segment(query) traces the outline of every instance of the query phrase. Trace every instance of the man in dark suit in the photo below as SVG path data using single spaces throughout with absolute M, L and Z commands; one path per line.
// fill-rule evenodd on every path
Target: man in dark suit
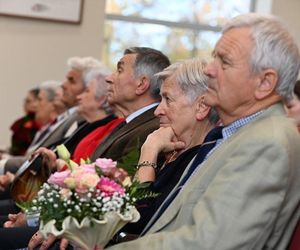
M 126 121 L 125 125 L 119 129 L 114 131 L 99 145 L 91 157 L 92 161 L 99 157 L 111 158 L 114 160 L 119 160 L 135 149 L 139 150 L 141 146 L 146 139 L 147 135 L 155 130 L 159 127 L 159 121 L 154 115 L 154 111 L 160 99 L 159 90 L 161 82 L 154 75 L 162 70 L 170 64 L 169 59 L 159 51 L 150 48 L 138 47 L 125 49 L 124 56 L 118 61 L 116 71 L 105 79 L 109 83 L 108 96 L 108 102 L 125 117 Z

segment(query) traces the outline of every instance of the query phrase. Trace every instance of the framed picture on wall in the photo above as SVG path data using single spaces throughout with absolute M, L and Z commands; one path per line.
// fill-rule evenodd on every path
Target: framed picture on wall
M 80 23 L 82 18 L 83 4 L 83 0 L 0 0 L 0 15 L 12 16 L 30 18 L 40 19 L 52 21 L 64 22 L 76 24 Z

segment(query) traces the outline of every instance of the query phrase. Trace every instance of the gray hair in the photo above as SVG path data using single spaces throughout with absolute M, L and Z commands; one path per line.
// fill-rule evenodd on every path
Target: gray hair
M 294 87 L 298 74 L 300 66 L 300 57 L 298 48 L 294 39 L 286 27 L 282 24 L 280 20 L 272 16 L 262 15 L 255 13 L 249 13 L 247 14 L 239 15 L 228 22 L 223 29 L 223 34 L 227 31 L 234 28 L 247 27 L 251 28 L 251 34 L 254 41 L 254 46 L 251 52 L 250 62 L 252 73 L 258 73 L 265 69 L 271 68 L 277 71 L 278 75 L 278 82 L 276 90 L 278 94 L 286 100 L 289 100 L 292 96 Z
M 204 95 L 207 90 L 207 85 L 208 77 L 204 74 L 203 70 L 207 64 L 206 60 L 199 58 L 195 58 L 177 62 L 164 69 L 162 72 L 155 74 L 161 81 L 165 81 L 166 79 L 171 77 L 176 83 L 190 102 L 193 103 L 199 96 Z M 218 123 L 219 118 L 214 108 L 211 108 L 209 115 L 209 121 L 214 124 Z
M 85 81 L 85 77 L 87 74 L 91 69 L 103 67 L 104 69 L 104 65 L 98 60 L 92 57 L 73 57 L 68 59 L 67 64 L 70 69 L 73 69 L 81 72 L 82 74 L 82 81 L 85 86 L 86 86 L 87 82 Z
M 150 78 L 150 92 L 152 97 L 156 100 L 160 100 L 159 89 L 160 91 L 161 81 L 154 75 L 170 65 L 170 61 L 169 61 L 168 57 L 161 52 L 157 50 L 151 48 L 143 47 L 132 47 L 124 50 L 124 55 L 129 54 L 137 54 L 135 62 L 134 69 L 135 77 L 138 77 L 144 74 Z
M 56 92 L 59 87 L 61 87 L 61 82 L 52 80 L 48 80 L 43 82 L 39 85 L 39 89 L 40 91 L 43 90 L 47 93 L 47 99 L 49 102 L 53 102 L 54 98 L 55 98 Z
M 94 68 L 88 71 L 84 78 L 84 82 L 88 83 L 89 82 L 93 80 L 97 81 L 96 82 L 96 87 L 95 92 L 94 94 L 96 99 L 98 100 L 107 95 L 108 88 L 108 84 L 105 80 L 106 77 L 111 74 L 111 70 L 103 66 L 102 67 L 96 68 Z M 103 106 L 102 107 L 107 114 L 111 114 L 112 112 L 112 110 L 107 101 L 103 104 Z

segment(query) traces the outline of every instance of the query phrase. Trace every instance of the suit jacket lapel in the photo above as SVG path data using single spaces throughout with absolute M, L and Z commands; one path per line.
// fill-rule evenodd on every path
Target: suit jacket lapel
M 75 112 L 71 114 L 62 121 L 61 121 L 59 125 L 50 132 L 48 136 L 42 140 L 41 141 L 39 145 L 39 146 L 43 146 L 47 147 L 51 145 L 57 141 L 63 139 L 68 129 L 73 123 L 77 122 L 78 125 L 82 123 L 85 120 L 76 112 Z
M 179 192 L 177 196 L 175 198 L 170 205 L 153 226 L 151 227 L 147 233 L 151 233 L 159 231 L 169 224 L 179 211 L 180 210 L 183 197 L 182 196 L 182 192 Z M 188 170 L 196 156 L 190 161 L 190 162 L 185 170 L 178 183 L 180 183 L 181 179 L 187 174 Z M 179 188 L 177 184 L 168 196 L 171 196 L 174 191 L 175 193 L 177 188 Z M 152 219 L 159 210 L 160 209 L 158 209 L 156 213 L 153 215 Z M 149 224 L 150 224 L 152 220 L 150 220 Z M 168 198 L 164 199 L 167 200 Z M 162 202 L 161 207 L 163 204 Z
M 109 134 L 104 140 L 103 142 L 99 144 L 91 157 L 92 161 L 100 157 L 115 141 L 128 133 L 137 127 L 142 125 L 142 124 L 147 122 L 155 118 L 154 113 L 154 111 L 156 107 L 155 107 L 143 113 L 121 128 L 113 133 Z

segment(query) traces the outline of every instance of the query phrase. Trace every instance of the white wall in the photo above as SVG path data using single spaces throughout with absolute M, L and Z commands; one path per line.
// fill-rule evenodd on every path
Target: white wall
M 85 0 L 84 6 L 83 19 L 81 25 L 42 21 L 35 19 L 30 19 L 0 16 L 0 112 L 1 116 L 0 129 L 0 146 L 5 145 L 9 145 L 10 132 L 8 128 L 13 121 L 22 115 L 22 104 L 24 95 L 28 89 L 35 86 L 42 81 L 50 79 L 59 80 L 63 80 L 66 70 L 66 61 L 69 57 L 76 56 L 93 56 L 99 59 L 101 58 L 101 46 L 103 38 L 103 25 L 105 0 Z
M 85 0 L 83 18 L 81 25 L 74 25 L 36 20 L 31 20 L 19 18 L 12 18 L 0 16 L 0 112 L 1 116 L 0 129 L 0 145 L 8 145 L 10 136 L 9 126 L 14 120 L 22 115 L 22 101 L 27 90 L 41 82 L 49 79 L 62 80 L 66 70 L 66 59 L 72 56 L 92 56 L 101 59 L 101 48 L 103 41 L 104 0 Z M 300 0 L 276 0 L 270 5 L 271 0 L 258 0 L 268 9 L 271 5 L 272 13 L 281 17 L 288 25 L 293 32 L 300 46 L 300 23 L 299 18 Z
M 299 13 L 300 7 L 300 1 L 298 0 L 273 0 L 272 13 L 275 15 L 280 17 L 285 23 L 289 29 L 294 35 L 294 36 L 298 43 L 299 48 L 300 46 L 300 17 Z

